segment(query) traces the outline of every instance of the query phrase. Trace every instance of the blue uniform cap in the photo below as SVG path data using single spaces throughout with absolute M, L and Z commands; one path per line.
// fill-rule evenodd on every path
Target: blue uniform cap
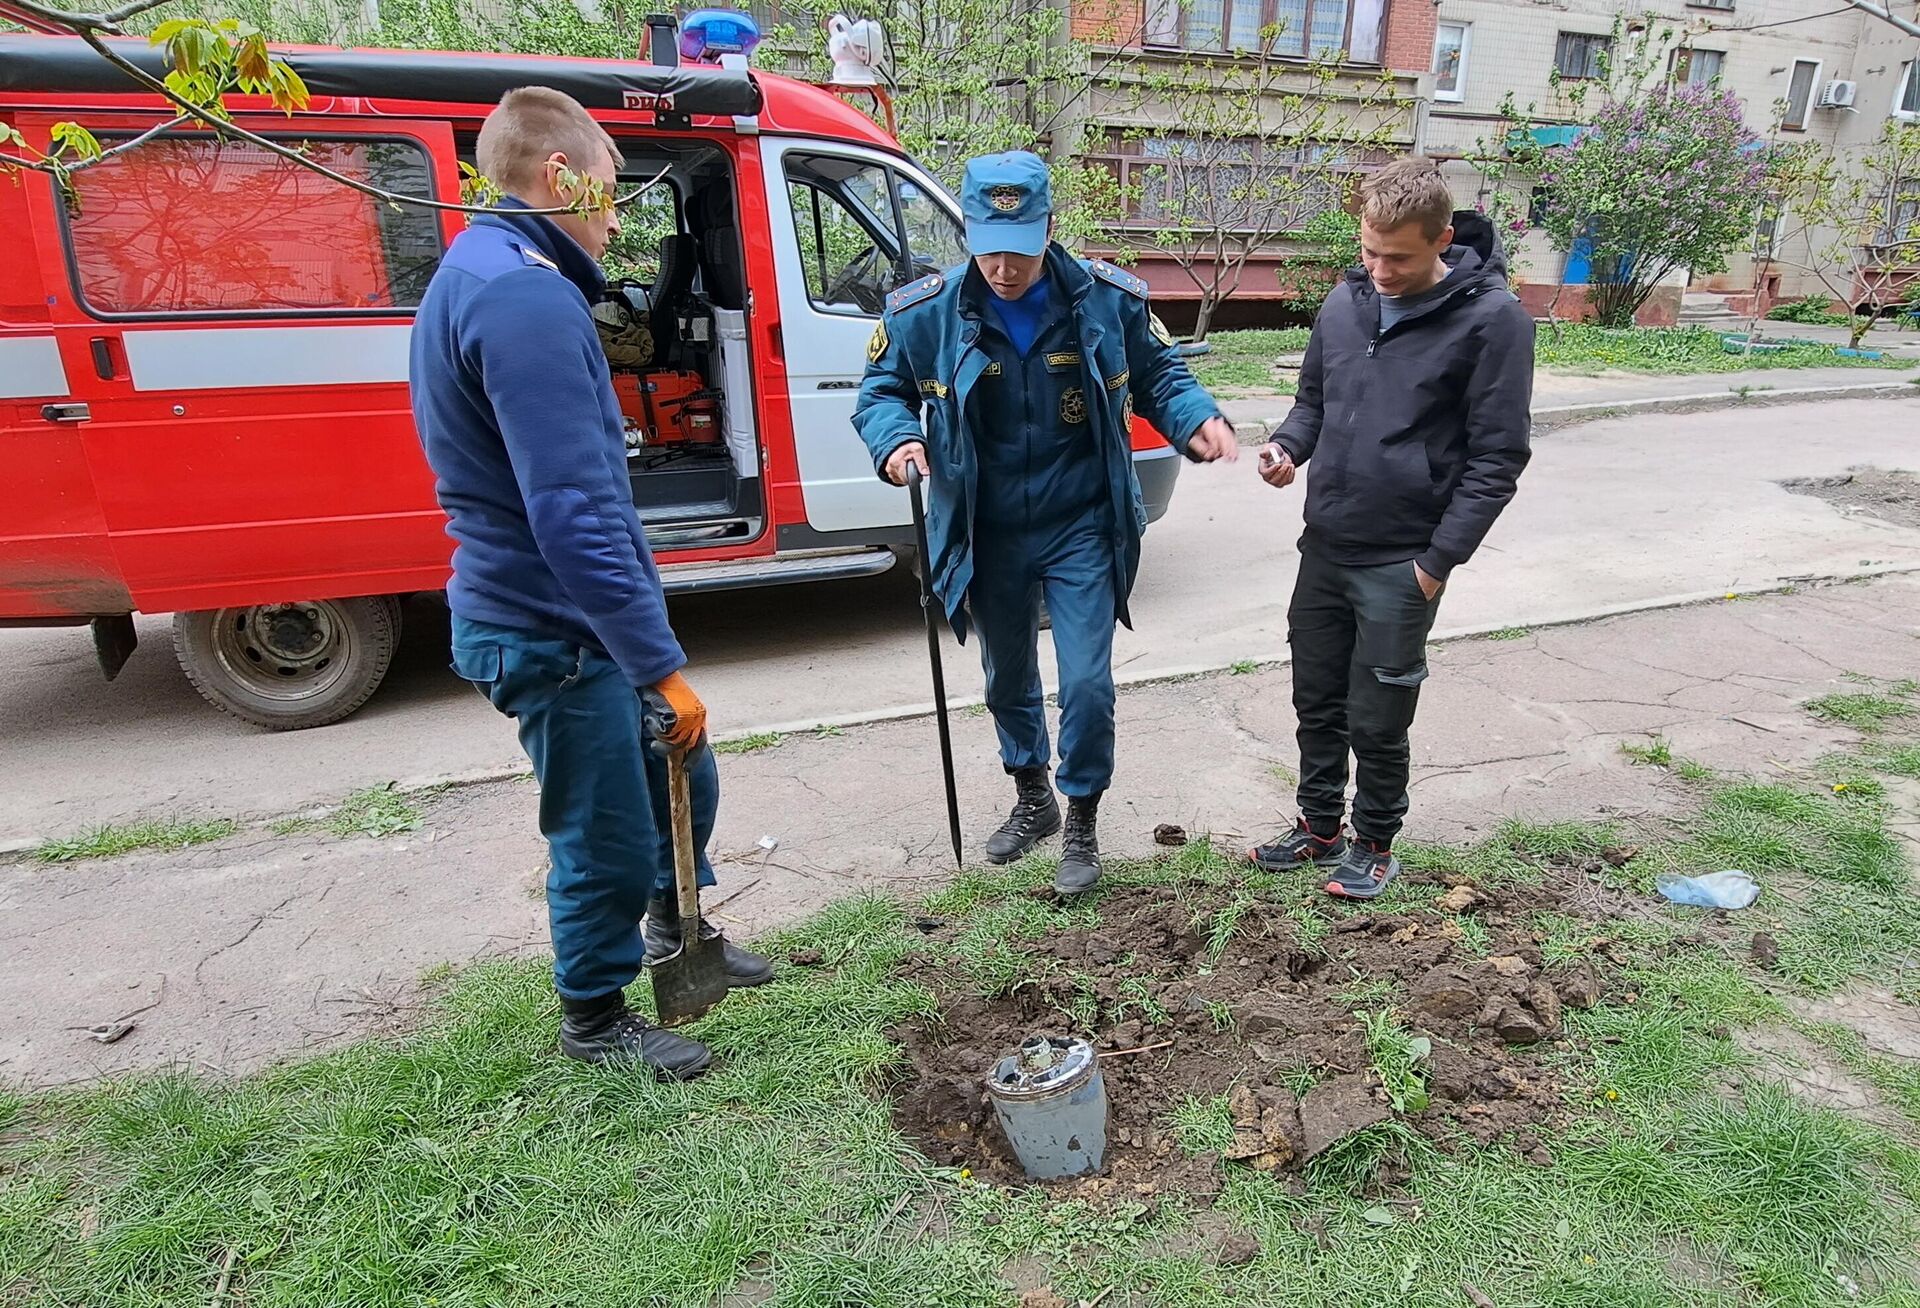
M 962 191 L 962 204 L 968 246 L 972 255 L 1011 254 L 1034 256 L 1046 251 L 1053 202 L 1046 162 L 1031 152 L 1013 152 L 974 159 L 967 164 Z

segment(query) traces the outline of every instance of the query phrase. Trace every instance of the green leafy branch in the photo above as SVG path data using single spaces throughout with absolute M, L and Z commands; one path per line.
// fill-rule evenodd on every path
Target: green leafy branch
M 236 95 L 262 98 L 288 117 L 308 107 L 311 94 L 295 69 L 270 49 L 264 31 L 243 19 L 184 18 L 159 23 L 147 39 L 165 51 L 166 73 L 156 78 L 110 45 L 109 38 L 126 36 L 125 24 L 132 18 L 159 8 L 173 0 L 140 0 L 109 11 L 90 13 L 55 9 L 31 0 L 12 0 L 21 13 L 70 31 L 142 88 L 162 98 L 180 112 L 174 119 L 107 149 L 82 123 L 63 121 L 51 126 L 47 151 L 35 148 L 13 124 L 0 120 L 0 174 L 24 169 L 49 173 L 70 204 L 76 201 L 72 176 L 180 127 L 196 126 L 254 146 L 390 206 L 473 214 L 487 212 L 501 194 L 500 187 L 463 165 L 462 201 L 450 202 L 393 191 L 344 174 L 320 164 L 301 150 L 233 123 L 227 99 Z M 603 212 L 635 200 L 646 188 L 615 198 L 602 182 L 563 168 L 560 186 L 574 198 L 565 206 L 527 211 L 549 216 Z

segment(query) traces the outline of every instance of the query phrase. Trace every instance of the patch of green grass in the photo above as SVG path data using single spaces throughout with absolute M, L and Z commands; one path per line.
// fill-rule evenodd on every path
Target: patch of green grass
M 1694 760 L 1682 758 L 1675 763 L 1675 772 L 1681 779 L 1691 782 L 1702 782 L 1712 780 L 1715 775 L 1712 769 Z
M 1891 722 L 1916 713 L 1916 707 L 1905 698 L 1873 693 L 1837 693 L 1810 701 L 1806 707 L 1816 718 L 1849 727 L 1866 734 L 1878 734 Z
M 1570 860 L 1594 857 L 1616 840 L 1616 830 L 1610 824 L 1569 822 L 1535 823 L 1510 818 L 1498 828 L 1495 838 L 1513 850 L 1544 859 Z
M 1248 675 L 1257 671 L 1258 665 L 1256 661 L 1250 659 L 1235 661 L 1231 666 L 1230 671 L 1231 675 Z
M 1698 868 L 1736 868 L 1763 880 L 1798 873 L 1868 889 L 1890 891 L 1904 886 L 1909 876 L 1905 855 L 1886 827 L 1879 804 L 1774 784 L 1741 781 L 1720 788 L 1710 797 L 1700 818 L 1689 824 L 1693 834 L 1675 850 L 1679 861 Z
M 1675 375 L 1817 367 L 1912 368 L 1912 360 L 1890 359 L 1871 360 L 1841 355 L 1832 344 L 1795 345 L 1776 351 L 1746 355 L 1730 353 L 1723 347 L 1719 333 L 1699 328 L 1654 328 L 1608 329 L 1586 324 L 1562 322 L 1540 329 L 1536 343 L 1536 365 L 1542 369 L 1565 371 L 1617 370 Z
M 721 1053 L 710 1077 L 681 1087 L 568 1063 L 551 1050 L 557 1009 L 541 962 L 478 962 L 447 979 L 436 1020 L 414 1033 L 242 1078 L 138 1077 L 48 1096 L 0 1095 L 0 1300 L 110 1308 L 208 1304 L 229 1249 L 234 1275 L 225 1304 L 281 1308 L 314 1303 L 696 1305 L 723 1303 L 742 1280 L 766 1282 L 779 1308 L 987 1308 L 1009 1302 L 1004 1269 L 1022 1259 L 1044 1267 L 1062 1298 L 1196 1308 L 1271 1303 L 1458 1305 L 1469 1281 L 1495 1303 L 1555 1308 L 1818 1308 L 1852 1302 L 1902 1308 L 1920 1303 L 1920 1151 L 1796 1100 L 1762 1078 L 1728 1033 L 1785 1014 L 1739 956 L 1693 934 L 1687 913 L 1593 921 L 1543 912 L 1531 923 L 1551 964 L 1603 933 L 1639 956 L 1614 987 L 1637 997 L 1565 1016 L 1572 1048 L 1555 1059 L 1573 1120 L 1540 1133 L 1551 1167 L 1459 1141 L 1442 1151 L 1398 1119 L 1341 1141 L 1294 1180 L 1231 1166 L 1215 1212 L 1262 1244 L 1253 1264 L 1225 1267 L 1187 1241 L 1191 1217 L 1177 1195 L 1152 1210 L 1124 1195 L 1095 1205 L 1036 1187 L 1002 1191 L 915 1157 L 892 1126 L 884 1093 L 901 1074 L 893 1030 L 937 1016 L 933 995 L 914 980 L 921 961 L 977 966 L 1004 950 L 1013 986 L 1036 980 L 1077 1008 L 1090 980 L 1059 968 L 1035 979 L 1028 942 L 1054 928 L 1095 926 L 1099 902 L 1065 910 L 1026 893 L 1052 873 L 1048 859 L 964 874 L 926 906 L 952 925 L 933 938 L 914 930 L 903 907 L 877 895 L 843 901 L 761 945 L 772 953 L 819 948 L 824 967 L 783 970 L 777 985 L 737 994 L 691 1030 Z M 1872 958 L 1882 979 L 1920 948 L 1910 888 L 1884 891 L 1794 871 L 1781 952 Z M 1185 877 L 1261 897 L 1324 932 L 1330 909 L 1201 845 L 1154 862 L 1112 861 L 1112 885 L 1175 886 Z M 1772 825 L 1825 859 L 1839 820 L 1884 822 L 1882 802 L 1742 794 L 1728 812 Z M 1519 854 L 1590 847 L 1591 831 L 1530 826 L 1467 850 L 1424 849 L 1424 858 L 1496 878 L 1530 871 Z M 1388 1010 L 1365 1015 L 1368 1060 L 1408 1112 L 1425 1092 L 1426 1049 Z M 1228 1101 L 1203 1095 L 1159 1107 L 1185 1150 L 1220 1151 L 1233 1140 Z M 1853 902 L 1864 942 L 1798 936 Z M 1298 1064 L 1267 1074 L 1303 1096 L 1321 1073 Z M 1896 1066 L 1877 1069 L 1891 1098 L 1899 1095 Z M 1150 996 L 1143 977 L 1122 1004 Z
M 407 795 L 389 785 L 363 789 L 348 796 L 336 810 L 321 820 L 320 825 L 330 833 L 344 838 L 357 837 L 382 838 L 420 829 L 424 816 Z
M 1487 639 L 1494 641 L 1509 642 L 1526 639 L 1532 635 L 1531 629 L 1526 627 L 1506 627 L 1488 633 Z
M 715 742 L 712 747 L 716 754 L 737 755 L 758 752 L 778 746 L 784 738 L 782 734 L 777 732 L 761 732 L 751 734 L 735 739 Z
M 1298 786 L 1299 781 L 1299 774 L 1292 768 L 1283 764 L 1273 764 L 1268 767 L 1268 774 L 1288 787 Z
M 1213 1098 L 1185 1097 L 1169 1114 L 1168 1123 L 1177 1136 L 1184 1151 L 1191 1156 L 1224 1153 L 1233 1146 L 1235 1135 L 1228 1095 L 1221 1095 Z
M 1206 1000 L 1203 1008 L 1217 1031 L 1224 1033 L 1236 1029 L 1237 1023 L 1231 1006 L 1223 1001 L 1215 1000 Z
M 1377 1012 L 1356 1012 L 1366 1044 L 1371 1065 L 1396 1113 L 1420 1112 L 1428 1106 L 1430 1099 L 1420 1067 L 1431 1057 L 1432 1043 L 1428 1037 L 1414 1035 L 1404 1027 L 1390 1010 L 1383 1009 Z
M 74 837 L 46 841 L 32 849 L 33 856 L 41 862 L 56 863 L 113 857 L 140 850 L 177 850 L 226 838 L 238 831 L 238 823 L 229 819 L 177 820 L 167 819 L 95 826 Z
M 828 739 L 844 737 L 847 733 L 843 727 L 833 724 L 819 724 L 814 730 L 814 734 L 817 739 Z
M 1297 389 L 1296 372 L 1279 370 L 1277 364 L 1280 357 L 1304 353 L 1309 335 L 1306 329 L 1213 332 L 1208 337 L 1209 350 L 1205 354 L 1191 357 L 1188 362 L 1198 380 L 1210 390 L 1229 388 L 1291 394 Z
M 1352 979 L 1335 994 L 1334 1002 L 1349 1009 L 1388 1008 L 1403 998 L 1399 984 L 1388 978 L 1361 975 L 1356 972 Z
M 1670 769 L 1674 760 L 1669 742 L 1664 737 L 1654 736 L 1647 744 L 1623 742 L 1620 748 L 1622 753 L 1639 764 Z
M 1865 751 L 1863 759 L 1866 766 L 1876 772 L 1908 779 L 1920 779 L 1920 743 L 1908 743 L 1898 745 L 1874 744 Z

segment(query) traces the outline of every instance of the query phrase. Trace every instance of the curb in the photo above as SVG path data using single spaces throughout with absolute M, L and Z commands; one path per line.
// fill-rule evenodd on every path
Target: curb
M 1743 393 L 1731 390 L 1674 396 L 1647 397 L 1535 408 L 1531 415 L 1537 429 L 1549 430 L 1627 415 L 1668 412 L 1705 412 L 1748 405 L 1762 405 L 1780 401 L 1805 402 L 1876 397 L 1920 397 L 1920 375 L 1893 382 L 1882 381 L 1831 386 L 1778 389 L 1754 388 Z M 1284 417 L 1243 420 L 1237 427 L 1243 447 L 1264 444 L 1269 433 L 1284 422 Z
M 1626 601 L 1544 618 L 1439 630 L 1431 639 L 1433 645 L 1451 645 L 1522 627 L 1529 632 L 1584 625 L 1613 618 L 1788 593 L 1804 586 L 1826 586 L 1920 574 L 1920 565 L 1893 564 L 1839 573 L 1799 575 L 1760 585 L 1683 593 L 1645 600 Z M 803 735 L 828 727 L 864 727 L 931 717 L 937 706 L 930 700 L 816 718 L 756 724 L 713 736 L 714 743 L 725 743 L 764 734 Z M 1237 665 L 1251 663 L 1258 672 L 1289 665 L 1291 654 L 1284 649 L 1229 662 L 1198 663 L 1115 677 L 1116 690 L 1123 691 L 1229 673 Z M 532 770 L 524 761 L 516 765 L 396 780 L 392 788 L 404 794 L 434 788 L 465 788 L 526 778 Z M 50 836 L 0 839 L 0 860 L 19 861 Z M 984 705 L 983 695 L 948 698 L 949 712 Z M 257 815 L 242 822 L 242 830 L 259 827 L 289 814 Z M 332 811 L 331 805 L 294 810 L 297 815 L 308 816 Z M 1056 689 L 1048 686 L 1046 695 L 1051 699 Z

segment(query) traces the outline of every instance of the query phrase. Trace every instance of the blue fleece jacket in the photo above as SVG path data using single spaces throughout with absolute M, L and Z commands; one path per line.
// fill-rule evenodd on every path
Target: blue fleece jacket
M 685 657 L 671 629 L 659 577 L 630 493 L 621 416 L 589 305 L 605 283 L 599 267 L 580 245 L 545 218 L 513 210 L 526 208 L 510 199 L 455 238 L 434 276 L 417 314 L 412 337 L 410 377 L 416 424 L 456 548 L 447 599 L 455 615 L 573 641 L 609 653 L 635 687 L 654 684 L 685 665 Z

